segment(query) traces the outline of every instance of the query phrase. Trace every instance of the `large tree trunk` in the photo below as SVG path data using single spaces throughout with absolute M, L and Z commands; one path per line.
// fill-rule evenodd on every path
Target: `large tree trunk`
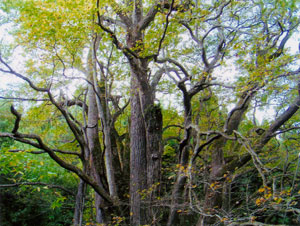
M 144 205 L 142 205 L 142 197 L 141 192 L 147 189 L 147 171 L 146 134 L 144 121 L 141 106 L 139 95 L 138 86 L 136 78 L 132 77 L 131 92 L 131 114 L 130 137 L 130 146 L 131 150 L 130 155 L 130 218 L 131 225 L 138 226 L 142 224 L 146 224 L 147 219 L 146 214 L 146 210 Z
M 150 223 L 153 213 L 151 204 L 154 198 L 160 178 L 161 158 L 162 122 L 162 116 L 160 107 L 154 104 L 154 90 L 150 85 L 148 74 L 148 60 L 135 58 L 128 58 L 131 70 L 131 117 L 130 138 L 131 145 L 130 175 L 131 217 L 131 224 L 136 225 Z M 133 25 L 127 35 L 127 44 L 129 48 L 135 48 L 141 46 L 143 42 L 143 37 L 142 33 L 139 29 L 138 24 L 142 19 L 142 1 L 136 1 L 135 10 L 133 17 Z M 143 205 L 141 205 L 141 196 L 143 196 Z M 139 49 L 134 53 L 139 56 Z M 137 191 L 143 192 L 138 195 Z M 147 202 L 147 209 L 144 207 Z
M 158 195 L 160 186 L 160 180 L 162 152 L 162 115 L 160 107 L 156 105 L 152 104 L 146 107 L 145 114 L 146 127 L 147 149 L 147 177 L 148 197 L 147 201 L 149 206 L 148 209 L 149 213 L 149 217 L 153 218 L 155 215 L 153 207 L 153 203 Z
M 141 60 L 130 60 L 132 76 L 131 122 L 131 186 L 135 187 L 137 176 L 138 173 L 140 178 L 140 188 L 135 188 L 129 193 L 135 197 L 138 195 L 132 193 L 137 189 L 142 191 L 143 200 L 147 205 L 146 210 L 146 214 L 142 213 L 144 208 L 143 206 L 140 209 L 141 216 L 144 215 L 142 221 L 149 224 L 153 217 L 153 208 L 152 204 L 156 196 L 159 187 L 161 166 L 162 144 L 162 113 L 159 105 L 155 105 L 154 100 L 154 94 L 147 77 L 147 61 Z M 132 208 L 138 209 L 137 203 L 131 202 Z M 143 170 L 137 172 L 137 169 Z M 131 200 L 134 201 L 135 198 Z M 133 215 L 135 217 L 134 212 Z

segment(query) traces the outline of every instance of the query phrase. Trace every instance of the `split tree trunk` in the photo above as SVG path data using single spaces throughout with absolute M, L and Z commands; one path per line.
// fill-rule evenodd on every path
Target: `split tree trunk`
M 94 179 L 99 186 L 103 187 L 103 184 L 101 180 L 101 177 L 103 169 L 102 153 L 101 148 L 99 136 L 98 117 L 98 109 L 95 92 L 93 85 L 94 84 L 93 67 L 89 61 L 88 72 L 88 77 L 90 82 L 88 86 L 88 102 L 89 100 L 88 110 L 87 137 L 89 150 L 91 154 L 91 161 L 92 175 Z M 104 219 L 103 212 L 101 207 L 103 204 L 103 199 L 96 192 L 95 197 L 96 217 L 97 223 L 103 223 Z

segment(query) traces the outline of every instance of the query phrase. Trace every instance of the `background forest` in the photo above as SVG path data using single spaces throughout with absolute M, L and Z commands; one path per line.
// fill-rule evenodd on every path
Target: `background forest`
M 0 27 L 1 31 L 0 54 L 0 219 L 0 225 L 14 226 L 103 225 L 198 225 L 300 225 L 300 144 L 300 79 L 299 0 L 108 0 L 1 0 L 0 5 Z

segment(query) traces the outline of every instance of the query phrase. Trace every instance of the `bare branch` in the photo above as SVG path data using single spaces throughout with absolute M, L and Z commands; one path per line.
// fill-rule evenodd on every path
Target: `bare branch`
M 264 186 L 267 186 L 266 178 L 263 172 L 263 170 L 268 172 L 268 171 L 264 166 L 260 160 L 256 152 L 254 151 L 246 138 L 242 136 L 242 134 L 235 130 L 233 132 L 242 138 L 238 140 L 246 149 L 251 156 L 254 164 L 257 170 L 261 176 L 263 183 Z
M 298 96 L 298 97 L 294 103 L 289 106 L 287 110 L 282 113 L 277 119 L 275 119 L 273 123 L 265 133 L 265 134 L 260 143 L 261 146 L 265 145 L 274 135 L 275 132 L 287 121 L 297 112 L 300 106 L 300 96 Z
M 21 120 L 21 114 L 17 112 L 15 108 L 14 109 L 13 104 L 10 109 L 12 114 L 16 116 L 16 118 L 13 130 L 12 131 L 13 134 L 16 134 L 17 133 L 19 128 L 19 124 Z
M 29 151 L 18 149 L 14 149 L 12 150 L 8 150 L 8 152 L 15 153 L 24 152 L 32 154 L 43 154 L 47 152 L 43 151 Z
M 206 54 L 206 50 L 205 50 L 203 42 L 204 42 L 204 38 L 203 38 L 200 40 L 195 36 L 192 30 L 187 23 L 183 22 L 180 22 L 183 26 L 187 28 L 193 40 L 198 44 L 200 49 L 201 49 L 202 53 L 202 60 L 206 68 L 209 68 L 210 67 L 209 64 Z M 208 36 L 208 33 L 207 34 Z
M 204 143 L 200 145 L 200 146 L 195 149 L 191 160 L 191 163 L 195 163 L 194 162 L 199 154 L 203 149 L 205 147 L 212 143 L 213 141 L 219 138 L 220 138 L 221 135 L 218 134 L 218 135 L 212 137 Z
M 174 127 L 182 129 L 184 129 L 184 127 L 180 125 L 176 125 L 172 124 L 170 125 L 168 125 L 163 128 L 163 132 L 168 129 Z
M 293 127 L 289 128 L 282 130 L 279 131 L 274 133 L 273 134 L 272 136 L 274 137 L 280 134 L 285 133 L 292 130 L 296 130 L 300 129 L 300 127 Z
M 120 20 L 116 20 L 106 16 L 102 16 L 103 20 L 104 21 L 110 24 L 118 25 L 119 26 L 123 28 L 127 28 L 126 24 L 122 21 Z
M 186 78 L 190 78 L 191 77 L 184 67 L 178 62 L 176 60 L 168 58 L 163 58 L 165 59 L 157 59 L 156 62 L 159 63 L 164 63 L 168 62 L 175 65 L 182 71 Z
M 243 114 L 247 109 L 252 97 L 257 91 L 260 87 L 257 87 L 256 85 L 249 90 L 245 91 L 236 107 L 233 108 L 229 113 L 226 121 L 224 127 L 224 131 L 227 133 L 232 133 L 232 131 L 237 129 L 237 127 L 240 122 L 241 118 Z
M 152 89 L 154 90 L 158 84 L 161 78 L 164 73 L 173 72 L 175 72 L 176 74 L 177 70 L 176 68 L 164 67 L 162 68 L 161 68 L 154 74 L 151 84 Z
M 151 7 L 151 8 L 148 12 L 147 14 L 139 24 L 139 29 L 140 27 L 139 31 L 145 30 L 154 19 L 156 15 L 159 11 L 158 10 L 158 4 L 155 4 L 155 5 Z
M 173 9 L 174 3 L 176 1 L 172 0 L 170 8 L 168 13 L 166 17 L 166 23 L 164 31 L 162 36 L 159 42 L 159 44 L 156 56 L 158 56 L 162 46 L 162 44 L 165 38 L 169 23 L 169 17 L 171 14 Z
M 134 58 L 138 58 L 138 56 L 132 51 L 127 47 L 123 47 L 123 44 L 119 42 L 118 38 L 117 37 L 114 32 L 107 27 L 102 24 L 104 18 L 100 15 L 100 12 L 98 9 L 97 14 L 98 21 L 97 23 L 101 29 L 110 35 L 113 41 L 113 42 L 118 49 L 122 50 L 126 57 L 130 59 L 131 59 L 133 55 Z M 131 23 L 128 17 L 124 15 L 120 12 L 117 12 L 127 26 L 129 28 L 131 25 Z M 99 9 L 99 0 L 97 0 L 97 8 Z
M 23 152 L 33 154 L 43 154 L 47 152 L 43 151 L 29 151 L 18 149 L 14 149 L 12 150 L 8 150 L 8 152 L 16 153 L 21 152 Z M 75 152 L 71 151 L 66 151 L 57 149 L 53 149 L 53 151 L 58 153 L 71 155 L 75 155 L 79 157 L 81 157 L 80 153 Z
M 6 67 L 6 71 L 5 69 L 0 68 L 0 72 L 1 70 L 2 72 L 12 74 L 28 83 L 30 87 L 37 91 L 42 92 L 48 92 L 49 88 L 42 88 L 35 86 L 33 82 L 28 78 L 20 74 L 15 71 L 5 62 L 1 56 L 1 53 L 0 56 L 0 62 Z
M 231 0 L 228 1 L 223 3 L 224 4 L 220 7 L 218 12 L 216 16 L 211 18 L 206 19 L 205 22 L 208 22 L 209 21 L 218 19 L 222 14 L 225 7 L 229 5 L 231 2 Z
M 113 116 L 112 117 L 112 122 L 110 123 L 114 123 L 117 119 L 124 111 L 127 107 L 129 104 L 130 102 L 129 99 L 121 109 L 118 110 L 120 111 L 115 112 Z
M 280 43 L 280 44 L 277 49 L 275 53 L 273 53 L 270 57 L 269 55 L 269 60 L 272 60 L 279 57 L 283 52 L 284 47 L 286 43 L 290 37 L 290 34 L 288 30 L 285 36 Z
M 46 93 L 48 93 L 49 98 L 51 102 L 62 114 L 66 121 L 68 125 L 75 137 L 82 149 L 84 149 L 84 142 L 82 134 L 82 131 L 77 127 L 75 123 L 71 120 L 70 115 L 58 102 L 56 102 L 50 91 L 50 90 Z
M 19 101 L 37 101 L 35 102 L 42 101 L 49 101 L 49 99 L 42 99 L 28 98 L 24 98 L 10 97 L 6 97 L 0 96 L 0 99 L 8 100 Z

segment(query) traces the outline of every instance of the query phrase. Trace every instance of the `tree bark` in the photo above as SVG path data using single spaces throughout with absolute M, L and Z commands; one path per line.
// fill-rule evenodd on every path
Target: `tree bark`
M 162 116 L 160 107 L 154 103 L 154 89 L 151 87 L 147 72 L 148 72 L 148 59 L 128 58 L 131 70 L 131 117 L 130 138 L 131 146 L 130 175 L 131 182 L 130 180 L 131 212 L 131 224 L 136 225 L 150 223 L 152 217 L 153 211 L 151 203 L 155 199 L 155 195 L 159 185 L 158 184 L 160 180 L 161 160 L 162 144 L 161 146 L 162 134 Z M 140 46 L 143 40 L 142 34 L 138 27 L 133 25 L 131 32 L 127 36 L 127 41 L 128 47 L 133 48 Z M 142 19 L 141 10 L 141 2 L 138 0 L 136 11 L 134 16 L 136 25 Z M 143 194 L 137 194 L 138 189 Z M 141 203 L 141 196 L 143 196 L 143 203 Z M 138 55 L 140 51 L 136 51 L 135 54 Z M 147 208 L 143 207 L 147 202 Z M 140 178 L 140 182 L 138 182 L 138 178 Z
M 137 60 L 141 62 L 139 63 L 134 60 L 130 61 L 132 77 L 131 122 L 131 150 L 132 154 L 131 157 L 131 173 L 136 174 L 135 170 L 139 169 L 144 171 L 140 174 L 142 180 L 140 190 L 146 189 L 143 193 L 144 199 L 147 204 L 147 215 L 143 214 L 145 218 L 145 222 L 150 222 L 153 214 L 153 208 L 152 203 L 156 196 L 159 186 L 161 165 L 162 145 L 162 113 L 159 105 L 155 105 L 154 100 L 154 93 L 152 87 L 151 87 L 147 78 L 147 62 L 144 60 Z M 132 204 L 133 208 L 138 208 L 133 202 Z M 131 174 L 131 178 L 135 178 L 137 177 Z M 131 184 L 136 183 L 136 181 L 132 181 Z M 138 153 L 143 156 L 138 157 Z M 130 193 L 134 192 L 134 188 Z M 138 132 L 133 131 L 138 129 Z M 136 142 L 142 142 L 139 144 Z M 142 164 L 139 167 L 138 164 Z
M 84 208 L 84 200 L 85 196 L 86 184 L 81 178 L 80 180 L 77 191 L 75 207 L 74 217 L 73 222 L 74 220 L 74 226 L 80 226 L 82 225 L 82 221 Z
M 88 77 L 90 82 L 88 86 L 88 99 L 89 103 L 88 108 L 88 114 L 87 133 L 88 147 L 91 154 L 91 161 L 92 175 L 97 184 L 101 187 L 103 187 L 102 179 L 101 177 L 103 169 L 102 153 L 101 148 L 99 136 L 98 119 L 98 109 L 95 92 L 93 85 L 94 83 L 93 68 L 89 64 Z M 95 203 L 96 211 L 96 215 L 97 223 L 103 223 L 104 221 L 103 214 L 101 208 L 103 204 L 103 200 L 97 192 L 95 195 L 96 199 Z
M 147 188 L 147 167 L 146 136 L 145 125 L 143 117 L 139 95 L 138 86 L 136 78 L 132 76 L 131 83 L 131 114 L 130 137 L 130 150 L 131 148 L 130 157 L 130 221 L 132 226 L 138 226 L 142 224 L 146 224 L 146 211 L 145 207 L 142 203 L 142 194 Z
M 89 70 L 91 74 L 92 72 L 93 77 L 92 81 L 94 94 L 96 99 L 98 113 L 101 121 L 104 137 L 104 143 L 105 147 L 104 151 L 105 159 L 105 166 L 106 172 L 109 191 L 110 195 L 114 200 L 118 200 L 117 188 L 115 180 L 113 161 L 111 137 L 111 124 L 110 111 L 107 102 L 106 83 L 105 79 L 101 76 L 101 80 L 98 85 L 96 65 L 96 57 L 97 49 L 101 40 L 101 36 L 97 33 L 92 47 L 89 54 Z

